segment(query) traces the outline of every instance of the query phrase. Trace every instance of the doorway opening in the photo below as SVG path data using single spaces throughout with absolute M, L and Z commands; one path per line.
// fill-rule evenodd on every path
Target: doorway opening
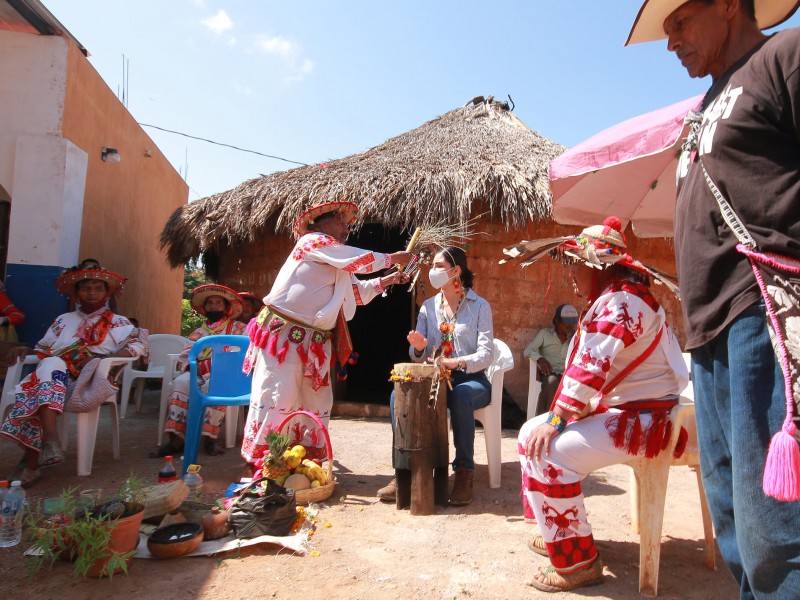
M 354 318 L 348 322 L 354 349 L 359 355 L 358 363 L 348 366 L 348 376 L 342 393 L 336 397 L 351 402 L 388 404 L 393 385 L 389 380 L 390 372 L 395 363 L 409 361 L 407 335 L 416 321 L 416 310 L 412 293 L 407 292 L 408 285 L 390 287 L 385 297 L 378 296 L 366 305 L 357 307 Z M 380 224 L 365 224 L 359 231 L 350 235 L 347 244 L 355 247 L 387 253 L 394 252 L 404 248 L 409 237 L 406 229 L 388 228 Z M 374 278 L 375 274 L 357 276 L 362 279 Z

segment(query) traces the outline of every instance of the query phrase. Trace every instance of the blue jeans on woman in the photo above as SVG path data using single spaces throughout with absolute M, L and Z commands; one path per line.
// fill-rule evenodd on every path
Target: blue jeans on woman
M 780 429 L 786 414 L 782 374 L 771 346 L 763 303 L 758 303 L 747 309 L 713 340 L 692 352 L 692 376 L 696 401 L 696 415 L 702 476 L 721 554 L 740 586 L 740 599 L 790 600 L 800 597 L 800 502 L 781 502 L 765 495 L 761 486 L 770 439 Z
M 452 378 L 453 390 L 447 390 L 447 403 L 450 413 L 455 451 L 455 456 L 452 466 L 455 471 L 462 470 L 474 471 L 474 448 L 475 426 L 474 411 L 487 406 L 491 400 L 491 385 L 483 371 L 476 373 L 468 374 L 461 371 L 452 371 Z M 394 435 L 394 390 L 390 397 L 390 409 L 391 421 Z

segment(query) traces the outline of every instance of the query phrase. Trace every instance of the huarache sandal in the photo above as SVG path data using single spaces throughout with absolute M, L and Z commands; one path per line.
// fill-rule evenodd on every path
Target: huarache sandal
M 48 467 L 57 465 L 64 462 L 64 452 L 57 442 L 44 442 L 42 450 L 40 454 L 38 463 L 40 467 Z
M 207 455 L 211 456 L 215 456 L 224 454 L 224 449 L 221 443 L 214 441 L 216 440 L 208 439 L 204 445 L 204 449 Z
M 590 566 L 575 572 L 567 574 L 558 573 L 554 567 L 550 566 L 539 569 L 537 574 L 529 584 L 538 590 L 551 593 L 556 592 L 568 591 L 582 587 L 594 586 L 603 583 L 603 574 L 602 563 L 598 557 Z M 537 580 L 537 576 L 542 578 Z
M 162 458 L 168 456 L 175 455 L 179 453 L 183 450 L 183 443 L 178 446 L 174 446 L 171 441 L 163 443 L 154 450 L 150 452 L 148 456 L 151 458 Z
M 39 469 L 32 470 L 28 468 L 24 468 L 20 480 L 22 488 L 28 488 L 37 482 L 42 479 L 42 475 Z
M 544 556 L 548 556 L 548 554 L 544 540 L 541 535 L 533 535 L 528 541 L 528 545 L 529 549 L 538 554 Z

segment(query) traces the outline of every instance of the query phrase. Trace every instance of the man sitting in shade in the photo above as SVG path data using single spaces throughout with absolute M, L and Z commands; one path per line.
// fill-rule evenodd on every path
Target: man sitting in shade
M 561 304 L 556 309 L 552 321 L 554 327 L 541 329 L 525 349 L 523 353 L 524 357 L 535 361 L 537 365 L 537 378 L 542 384 L 536 407 L 535 415 L 539 415 L 549 410 L 564 371 L 570 341 L 576 330 L 578 319 L 578 313 L 575 307 L 569 304 Z

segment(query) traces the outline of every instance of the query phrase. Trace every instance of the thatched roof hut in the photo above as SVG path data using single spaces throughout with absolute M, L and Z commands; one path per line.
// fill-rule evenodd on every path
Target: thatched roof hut
M 378 221 L 389 227 L 409 228 L 437 222 L 467 222 L 479 203 L 485 205 L 492 218 L 499 217 L 507 228 L 516 228 L 546 217 L 550 211 L 548 162 L 566 149 L 531 130 L 510 111 L 507 104 L 479 97 L 468 103 L 363 153 L 316 165 L 306 166 L 246 181 L 234 189 L 180 207 L 172 216 L 162 232 L 161 241 L 171 264 L 176 267 L 206 252 L 237 244 L 251 242 L 273 223 L 275 232 L 289 232 L 296 216 L 309 206 L 326 201 L 351 199 L 359 202 L 361 222 Z
M 543 261 L 524 270 L 515 265 L 498 265 L 504 246 L 519 240 L 575 233 L 580 228 L 559 226 L 550 219 L 549 161 L 566 149 L 531 130 L 514 115 L 506 104 L 478 97 L 466 104 L 365 152 L 319 165 L 307 166 L 250 180 L 234 189 L 181 207 L 174 213 L 162 232 L 161 241 L 173 266 L 182 266 L 188 259 L 202 256 L 208 274 L 220 283 L 266 295 L 293 244 L 289 231 L 297 214 L 315 203 L 349 198 L 359 203 L 361 226 L 347 242 L 355 246 L 388 253 L 403 248 L 413 227 L 436 223 L 462 224 L 479 215 L 475 230 L 483 235 L 472 237 L 468 251 L 470 268 L 476 273 L 475 290 L 492 305 L 495 334 L 512 348 L 517 367 L 505 375 L 505 388 L 521 407 L 527 402 L 528 365 L 521 352 L 539 328 L 549 325 L 556 304 L 577 301 L 562 268 Z M 393 363 L 408 361 L 406 334 L 415 321 L 416 306 L 433 293 L 422 276 L 412 302 L 404 290 L 395 290 L 359 309 L 350 325 L 355 348 L 362 355 L 358 365 L 350 369 L 346 398 L 387 399 L 391 386 L 386 379 Z M 658 241 L 628 240 L 634 244 L 636 256 L 662 270 L 675 272 L 671 249 Z M 675 313 L 676 302 L 666 299 L 667 310 Z

